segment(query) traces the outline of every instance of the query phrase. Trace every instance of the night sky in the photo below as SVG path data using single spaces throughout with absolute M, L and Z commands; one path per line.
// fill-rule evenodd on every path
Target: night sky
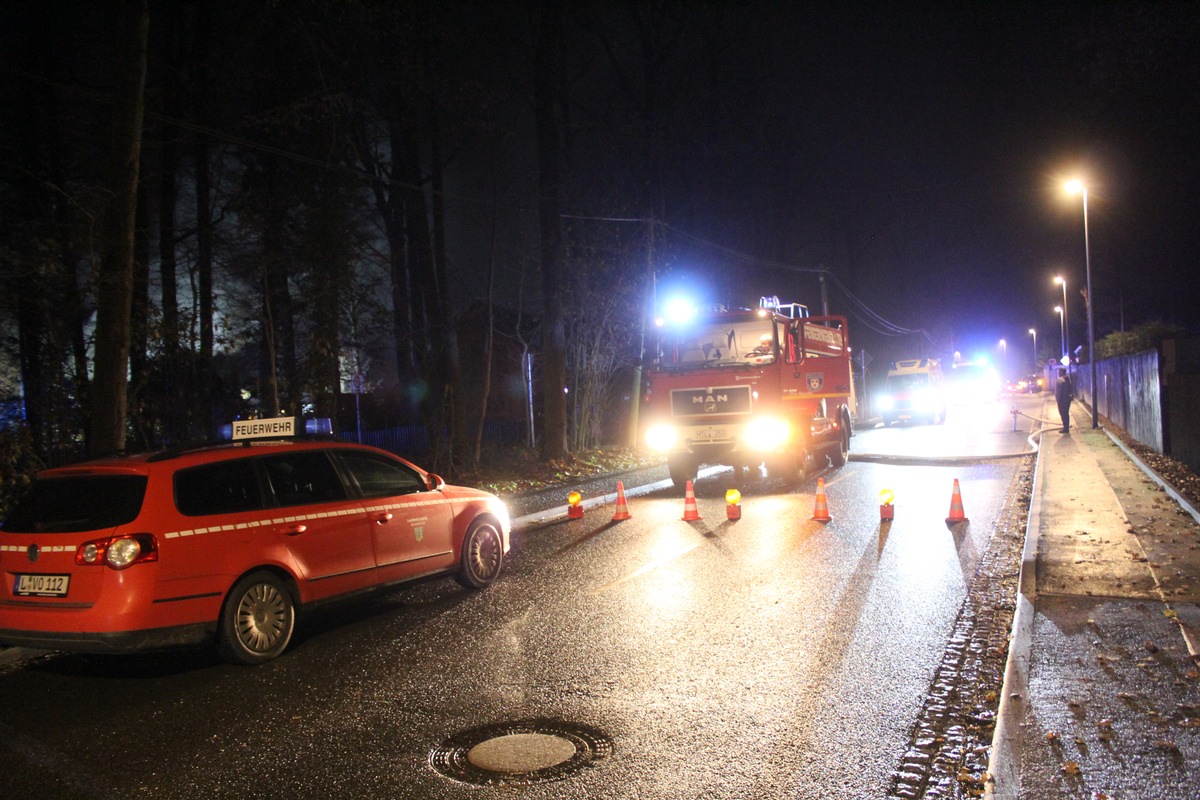
M 1200 4 L 1042 3 L 817 4 L 745 2 L 708 5 L 693 70 L 682 56 L 659 93 L 659 117 L 683 129 L 665 185 L 660 293 L 681 285 L 727 303 L 746 304 L 767 293 L 819 307 L 819 287 L 808 270 L 828 269 L 830 311 L 850 316 L 854 341 L 884 362 L 916 354 L 1003 357 L 998 342 L 1005 339 L 1016 372 L 1018 355 L 1031 367 L 1034 327 L 1042 357 L 1057 357 L 1061 342 L 1055 274 L 1068 279 L 1067 315 L 1071 345 L 1086 342 L 1084 227 L 1081 198 L 1064 193 L 1064 180 L 1078 176 L 1089 186 L 1089 234 L 1097 336 L 1157 321 L 1200 333 L 1200 270 L 1195 269 L 1200 205 Z M 603 113 L 612 79 L 599 78 L 577 89 L 578 114 Z M 611 197 L 609 205 L 568 197 L 563 205 L 573 213 L 618 216 L 629 210 Z M 608 4 L 602 30 L 630 32 L 621 4 Z M 602 144 L 589 149 L 586 124 L 581 124 L 581 160 L 605 164 Z M 582 45 L 577 64 L 590 58 Z
M 791 247 L 770 257 L 800 266 L 824 265 L 874 312 L 899 327 L 924 330 L 932 336 L 878 337 L 839 290 L 830 290 L 834 312 L 851 314 L 858 343 L 890 359 L 912 351 L 945 355 L 949 345 L 967 356 L 983 352 L 999 360 L 998 340 L 1024 356 L 1031 352 L 1030 326 L 1057 356 L 1062 289 L 1051 282 L 1056 273 L 1067 277 L 1071 343 L 1085 342 L 1083 203 L 1060 188 L 1065 177 L 1082 177 L 1089 186 L 1089 228 L 1097 336 L 1156 320 L 1200 331 L 1200 282 L 1195 262 L 1200 192 L 1199 6 L 1195 4 L 968 4 L 857 5 L 801 10 L 792 6 L 754 7 L 751 60 L 760 58 L 769 95 L 795 125 L 795 150 L 775 153 L 803 196 Z M 841 231 L 832 207 L 857 220 Z M 854 245 L 834 238 L 846 234 L 861 237 Z M 737 242 L 736 233 L 726 231 L 721 243 Z
M 1030 326 L 1036 329 L 1045 354 L 1058 354 L 1061 293 L 1051 277 L 1066 275 L 1071 343 L 1085 340 L 1083 205 L 1060 188 L 1066 177 L 1087 181 L 1097 336 L 1158 320 L 1200 333 L 1200 279 L 1194 256 L 1200 249 L 1200 3 L 773 3 L 745 1 L 716 3 L 567 2 L 564 81 L 569 83 L 570 138 L 562 207 L 577 220 L 656 218 L 659 291 L 681 283 L 726 303 L 747 304 L 770 294 L 820 307 L 813 270 L 828 270 L 830 312 L 849 315 L 855 342 L 884 361 L 911 355 L 997 354 L 1003 337 L 1011 354 L 1031 352 Z M 497 209 L 512 252 L 537 253 L 529 238 L 536 181 L 529 48 L 536 4 L 448 2 L 429 5 L 456 27 L 446 59 L 455 77 L 489 102 L 490 135 L 465 142 L 447 174 L 452 256 L 466 300 L 482 292 L 460 253 L 484 247 Z M 276 69 L 323 75 L 316 32 L 303 33 L 307 3 L 299 3 Z M 65 19 L 85 8 L 101 16 L 69 27 L 72 39 L 54 59 L 82 51 L 103 59 L 103 4 L 50 3 Z M 224 29 L 269 42 L 274 29 L 253 30 L 269 3 L 213 3 L 230 16 Z M 106 75 L 98 62 L 90 76 L 48 67 L 67 83 Z M 262 74 L 240 78 L 255 85 L 273 80 Z M 14 87 L 27 79 L 10 71 L 4 80 Z M 94 107 L 101 127 L 108 109 Z

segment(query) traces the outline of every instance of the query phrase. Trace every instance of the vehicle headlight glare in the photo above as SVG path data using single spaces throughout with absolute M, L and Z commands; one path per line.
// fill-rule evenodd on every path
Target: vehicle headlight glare
M 881 410 L 887 411 L 892 410 L 895 406 L 895 400 L 893 396 L 885 394 L 879 398 L 879 405 Z
M 678 439 L 678 434 L 676 430 L 673 426 L 666 424 L 659 424 L 649 427 L 646 433 L 645 440 L 648 447 L 653 450 L 660 451 L 670 450 L 675 446 Z
M 743 444 L 753 450 L 775 450 L 790 439 L 791 433 L 790 426 L 786 420 L 770 417 L 761 417 L 753 420 L 747 425 L 743 438 Z

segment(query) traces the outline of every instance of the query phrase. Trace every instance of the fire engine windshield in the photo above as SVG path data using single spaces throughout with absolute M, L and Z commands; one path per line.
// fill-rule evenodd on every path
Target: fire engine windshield
M 664 342 L 663 364 L 682 367 L 772 363 L 775 359 L 773 324 L 769 319 L 758 319 L 750 321 L 703 325 L 685 331 L 681 331 Z

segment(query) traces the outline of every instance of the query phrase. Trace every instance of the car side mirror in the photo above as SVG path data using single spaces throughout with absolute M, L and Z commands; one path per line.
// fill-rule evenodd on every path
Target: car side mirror
M 427 479 L 429 486 L 429 491 L 439 491 L 445 488 L 445 481 L 440 475 L 433 473 L 427 473 Z

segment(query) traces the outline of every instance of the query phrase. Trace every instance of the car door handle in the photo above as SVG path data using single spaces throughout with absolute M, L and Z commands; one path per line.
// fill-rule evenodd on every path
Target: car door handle
M 375 517 L 375 521 L 379 524 L 383 524 L 391 520 L 394 516 L 392 512 L 382 512 Z
M 283 533 L 288 536 L 293 536 L 306 532 L 307 526 L 303 524 L 295 524 L 284 528 Z

